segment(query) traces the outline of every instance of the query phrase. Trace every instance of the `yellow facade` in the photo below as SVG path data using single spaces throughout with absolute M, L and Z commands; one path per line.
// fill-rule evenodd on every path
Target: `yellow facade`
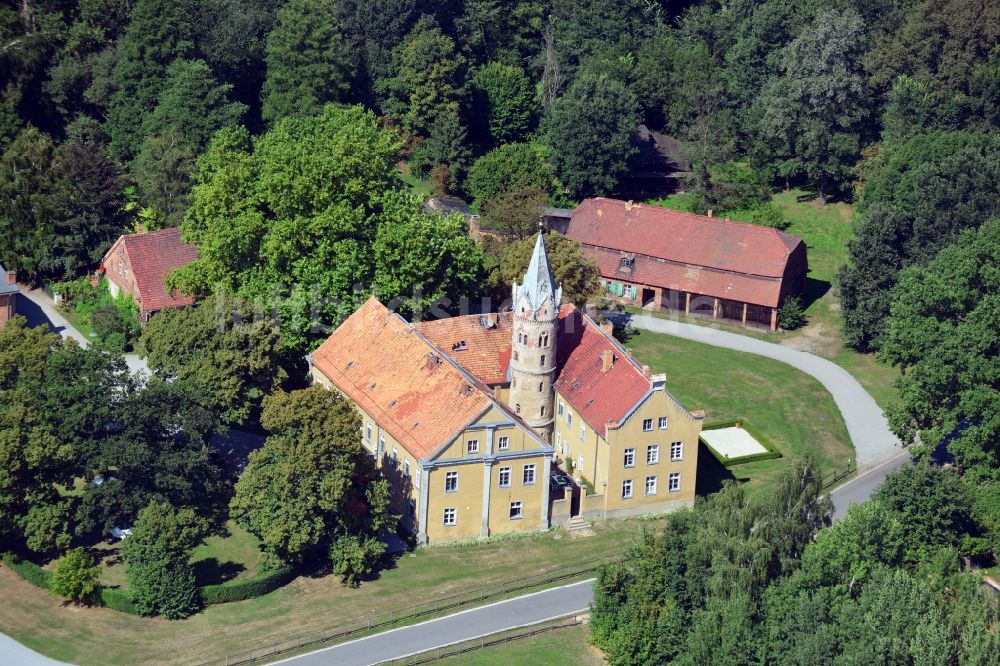
M 576 479 L 585 478 L 593 484 L 595 493 L 603 497 L 600 517 L 609 518 L 668 510 L 694 503 L 698 446 L 703 417 L 690 413 L 666 391 L 661 377 L 652 377 L 650 391 L 617 427 L 608 426 L 605 433 L 597 433 L 562 396 L 557 395 L 555 449 L 564 462 L 571 460 Z
M 392 487 L 392 511 L 401 516 L 401 524 L 423 543 L 449 541 L 548 528 L 548 481 L 553 451 L 535 435 L 494 406 L 454 438 L 425 459 L 417 459 L 369 414 L 355 404 L 361 419 L 360 443 L 373 457 Z M 328 388 L 335 388 L 329 380 L 313 367 L 314 381 Z M 533 482 L 525 483 L 525 466 L 533 467 Z M 501 477 L 506 469 L 507 475 L 502 484 Z

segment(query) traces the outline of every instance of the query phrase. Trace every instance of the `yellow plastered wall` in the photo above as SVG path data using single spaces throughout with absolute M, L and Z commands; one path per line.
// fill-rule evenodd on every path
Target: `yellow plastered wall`
M 482 528 L 483 464 L 481 460 L 467 464 L 447 466 L 430 470 L 429 475 L 427 521 L 426 530 L 428 542 L 446 541 L 478 537 Z M 445 492 L 446 476 L 450 471 L 458 474 L 457 488 L 455 492 Z M 456 524 L 452 526 L 444 526 L 444 511 L 448 507 L 456 510 Z
M 606 510 L 612 511 L 668 502 L 689 501 L 694 499 L 697 465 L 698 439 L 703 421 L 693 416 L 673 400 L 666 391 L 656 390 L 642 404 L 619 428 L 608 430 L 609 452 L 607 486 L 604 490 L 606 497 Z M 682 442 L 682 460 L 670 461 L 672 442 Z M 680 473 L 680 489 L 676 492 L 669 491 L 669 477 L 671 473 Z M 645 483 L 648 476 L 656 477 L 656 492 L 652 495 L 645 495 Z M 627 500 L 622 497 L 623 481 L 627 479 L 632 479 L 632 498 Z M 647 464 L 647 450 L 652 445 L 658 446 L 658 462 Z M 625 451 L 630 448 L 634 449 L 634 467 L 625 468 Z M 659 428 L 659 418 L 667 416 L 667 428 Z M 645 431 L 642 424 L 651 419 L 652 430 Z
M 491 535 L 536 530 L 540 528 L 544 484 L 549 482 L 544 477 L 544 455 L 534 457 L 528 458 L 499 460 L 491 466 L 491 484 L 489 508 L 489 531 Z M 535 480 L 533 484 L 523 484 L 523 470 L 526 465 L 535 465 Z M 510 487 L 499 487 L 501 468 L 510 468 Z M 512 502 L 521 502 L 521 518 L 513 520 L 510 517 Z
M 601 434 L 594 430 L 567 401 L 557 394 L 556 399 L 556 414 L 554 442 L 556 452 L 564 461 L 572 459 L 574 467 L 574 476 L 578 478 L 582 476 L 591 481 L 599 493 L 607 478 L 607 447 Z M 561 415 L 558 408 L 561 402 L 563 406 Z

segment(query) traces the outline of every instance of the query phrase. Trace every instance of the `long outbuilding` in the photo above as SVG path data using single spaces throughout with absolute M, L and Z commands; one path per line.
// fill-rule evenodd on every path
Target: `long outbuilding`
M 582 202 L 565 222 L 555 228 L 581 244 L 584 254 L 595 261 L 601 272 L 602 284 L 609 298 L 644 308 L 728 320 L 751 326 L 776 329 L 778 311 L 785 299 L 804 292 L 807 272 L 806 246 L 801 239 L 776 229 L 607 198 L 592 198 Z

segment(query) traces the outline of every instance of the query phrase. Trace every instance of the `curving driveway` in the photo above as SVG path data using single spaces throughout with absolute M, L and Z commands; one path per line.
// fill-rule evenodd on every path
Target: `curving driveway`
M 814 377 L 830 392 L 843 418 L 855 449 L 858 468 L 861 472 L 877 467 L 900 456 L 904 449 L 897 438 L 889 429 L 887 421 L 881 409 L 860 384 L 847 371 L 830 361 L 810 353 L 773 343 L 708 327 L 659 318 L 647 313 L 638 315 L 614 313 L 606 313 L 609 317 L 623 323 L 627 322 L 636 328 L 662 333 L 711 345 L 767 357 L 790 365 Z

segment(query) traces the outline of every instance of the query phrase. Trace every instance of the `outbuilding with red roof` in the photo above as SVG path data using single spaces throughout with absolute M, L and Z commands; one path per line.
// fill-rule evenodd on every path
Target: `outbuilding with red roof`
M 592 198 L 582 202 L 561 231 L 581 244 L 584 254 L 596 262 L 602 275 L 602 284 L 610 298 L 654 310 L 669 310 L 775 329 L 777 325 L 777 311 L 787 297 L 801 293 L 805 287 L 807 268 L 806 246 L 801 239 L 776 229 L 605 198 Z
M 166 285 L 166 277 L 171 271 L 189 264 L 199 258 L 196 247 L 181 242 L 179 228 L 169 228 L 151 232 L 121 235 L 115 242 L 102 259 L 99 270 L 109 280 L 109 288 L 115 297 L 122 293 L 132 296 L 139 310 L 141 322 L 146 322 L 153 313 L 165 308 L 185 307 L 194 303 L 191 297 L 169 290 Z

